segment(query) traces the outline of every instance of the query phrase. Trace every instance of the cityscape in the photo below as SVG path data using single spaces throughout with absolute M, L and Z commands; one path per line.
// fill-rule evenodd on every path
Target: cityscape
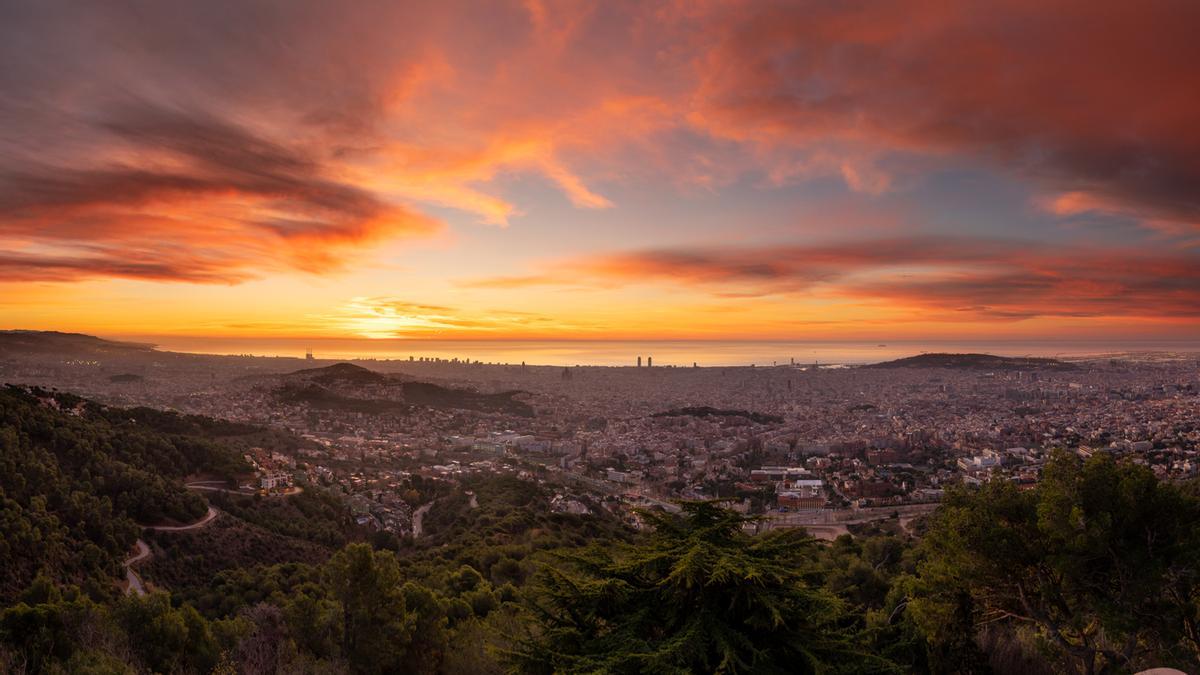
M 680 500 L 718 500 L 746 514 L 761 515 L 760 528 L 806 525 L 819 537 L 846 533 L 845 523 L 895 519 L 895 513 L 922 513 L 940 500 L 945 487 L 1006 479 L 1026 488 L 1036 484 L 1050 451 L 1063 448 L 1085 459 L 1102 452 L 1148 468 L 1160 480 L 1185 481 L 1200 474 L 1200 358 L 1195 354 L 1117 354 L 1068 360 L 931 354 L 863 366 L 792 364 L 768 367 L 655 368 L 651 356 L 628 367 L 534 366 L 425 358 L 357 364 L 305 358 L 214 357 L 83 343 L 104 355 L 58 360 L 13 354 L 0 363 L 0 380 L 67 390 L 107 404 L 170 410 L 286 430 L 302 442 L 284 454 L 254 448 L 255 477 L 245 487 L 274 493 L 300 483 L 319 484 L 351 499 L 359 525 L 403 536 L 414 534 L 414 510 L 396 497 L 413 474 L 456 483 L 458 476 L 507 470 L 554 486 L 559 502 L 582 512 L 602 507 L 637 527 L 637 510 Z

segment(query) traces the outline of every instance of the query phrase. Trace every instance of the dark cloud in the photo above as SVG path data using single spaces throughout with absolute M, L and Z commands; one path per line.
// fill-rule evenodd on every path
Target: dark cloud
M 140 253 L 123 249 L 119 251 L 104 252 L 99 255 L 25 255 L 0 252 L 0 282 L 46 281 L 61 282 L 97 277 L 114 277 L 161 281 L 179 281 L 199 283 L 234 283 L 251 278 L 248 273 L 231 269 L 227 258 L 207 259 L 189 254 L 165 255 L 160 251 Z
M 321 164 L 297 149 L 286 148 L 221 121 L 148 106 L 98 126 L 130 144 L 140 153 L 152 155 L 165 166 L 155 171 L 114 162 L 112 168 L 77 171 L 68 167 L 23 167 L 25 171 L 10 170 L 0 180 L 0 217 L 18 217 L 93 206 L 136 206 L 147 202 L 228 195 L 240 195 L 278 200 L 285 209 L 300 212 L 329 214 L 332 218 L 352 221 L 370 218 L 386 211 L 388 206 L 369 193 L 351 185 L 326 179 Z M 285 236 L 292 230 L 313 231 L 312 223 L 292 228 L 282 219 L 272 229 Z
M 1152 0 L 1136 3 L 1099 3 L 1077 0 L 991 2 L 986 4 L 899 0 L 874 3 L 766 2 L 732 8 L 712 30 L 716 46 L 699 66 L 704 81 L 699 114 L 715 133 L 769 143 L 840 143 L 863 152 L 952 153 L 992 162 L 1037 181 L 1048 190 L 1087 192 L 1111 207 L 1139 218 L 1172 220 L 1200 225 L 1200 131 L 1194 121 L 1200 114 L 1195 82 L 1200 81 L 1200 4 L 1183 0 Z

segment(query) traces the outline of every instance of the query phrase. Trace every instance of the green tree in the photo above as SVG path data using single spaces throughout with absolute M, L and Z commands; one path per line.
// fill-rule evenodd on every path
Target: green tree
M 404 672 L 413 674 L 436 673 L 443 660 L 448 640 L 447 617 L 441 602 L 436 594 L 424 586 L 408 581 L 401 589 L 407 607 L 414 615 L 416 619 L 410 647 L 407 653 Z
M 284 613 L 290 631 L 298 643 L 320 658 L 331 658 L 337 656 L 342 640 L 342 621 L 341 606 L 335 601 L 314 594 L 300 593 L 288 601 Z
M 975 630 L 997 626 L 1026 631 L 1054 646 L 1066 666 L 1085 673 L 1137 670 L 1144 665 L 1176 665 L 1194 671 L 1200 662 L 1195 635 L 1187 626 L 1195 626 L 1198 537 L 1196 525 L 1200 504 L 1170 484 L 1159 482 L 1146 467 L 1118 463 L 1105 453 L 1083 463 L 1073 455 L 1056 452 L 1045 468 L 1042 481 L 1035 490 L 1021 491 L 1009 481 L 992 481 L 977 491 L 951 491 L 934 519 L 924 543 L 928 557 L 920 566 L 921 588 L 910 604 L 915 617 L 937 643 L 943 626 L 963 623 L 950 620 L 966 611 Z
M 208 672 L 219 663 L 219 648 L 208 622 L 190 606 L 172 608 L 169 594 L 159 592 L 143 597 L 127 596 L 115 607 L 118 623 L 129 637 L 131 647 L 151 669 L 157 672 L 190 671 L 195 672 Z
M 815 554 L 813 540 L 799 531 L 779 531 L 753 537 L 743 532 L 747 518 L 707 502 L 684 503 L 682 516 L 648 513 L 644 515 L 655 530 L 643 543 L 618 547 L 595 546 L 579 553 L 561 553 L 537 574 L 530 608 L 539 627 L 535 634 L 509 654 L 515 668 L 544 673 L 679 673 L 702 672 L 727 673 L 882 672 L 894 670 L 889 662 L 858 652 L 851 623 L 839 599 L 805 580 Z
M 368 544 L 351 544 L 334 555 L 325 566 L 325 577 L 333 595 L 341 603 L 343 644 L 342 653 L 356 672 L 365 673 L 401 672 L 417 621 L 416 615 L 407 612 L 399 566 L 391 551 L 374 551 Z

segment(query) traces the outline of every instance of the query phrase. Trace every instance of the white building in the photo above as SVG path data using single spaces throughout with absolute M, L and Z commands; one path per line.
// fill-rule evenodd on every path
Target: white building
M 263 489 L 272 489 L 288 487 L 292 486 L 292 475 L 285 471 L 270 471 L 265 473 L 261 476 L 260 485 Z

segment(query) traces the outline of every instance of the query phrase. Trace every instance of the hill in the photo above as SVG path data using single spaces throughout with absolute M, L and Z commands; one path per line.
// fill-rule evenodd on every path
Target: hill
M 140 375 L 128 373 L 111 375 L 108 379 L 110 383 L 125 384 L 139 383 L 144 382 L 144 377 Z
M 530 417 L 534 414 L 531 406 L 513 397 L 523 392 L 515 391 L 486 394 L 470 389 L 448 387 L 428 382 L 412 381 L 376 372 L 354 364 L 340 363 L 329 366 L 296 371 L 282 376 L 283 384 L 276 392 L 278 399 L 286 403 L 302 403 L 317 409 L 336 409 L 378 414 L 408 410 L 411 405 L 439 409 L 454 409 L 501 413 Z M 358 396 L 357 387 L 372 387 L 373 396 L 368 397 Z M 373 395 L 381 391 L 386 398 L 381 399 Z
M 0 600 L 9 599 L 40 574 L 57 581 L 77 584 L 101 593 L 123 574 L 120 563 L 142 529 L 137 524 L 195 520 L 206 512 L 204 500 L 185 489 L 180 480 L 189 473 L 206 472 L 224 476 L 245 469 L 234 451 L 209 439 L 164 431 L 169 413 L 157 413 L 150 424 L 140 412 L 106 408 L 71 395 L 9 386 L 0 391 L 0 567 L 6 571 L 0 583 Z
M 667 417 L 690 416 L 705 418 L 706 417 L 739 417 L 747 419 L 757 424 L 777 424 L 785 421 L 780 416 L 742 410 L 719 409 L 708 406 L 694 406 L 654 413 L 651 417 Z
M 112 341 L 84 334 L 49 331 L 15 330 L 0 331 L 0 354 L 11 353 L 47 354 L 51 353 L 72 354 L 109 354 L 119 352 L 148 352 L 153 350 L 153 345 L 138 343 Z
M 940 353 L 929 353 L 890 361 L 873 364 L 864 367 L 871 368 L 939 368 L 965 370 L 1055 370 L 1059 371 L 1074 370 L 1078 368 L 1073 364 L 1049 358 L 1015 357 L 1006 357 L 987 354 L 968 353 L 964 354 Z
M 372 399 L 343 396 L 317 384 L 312 383 L 305 385 L 298 383 L 287 383 L 276 391 L 276 396 L 279 401 L 286 404 L 301 404 L 315 410 L 333 410 L 371 414 L 381 414 L 393 412 L 404 412 L 410 407 L 401 402 L 381 399 Z
M 357 365 L 346 363 L 339 363 L 325 367 L 299 370 L 285 375 L 286 380 L 303 380 L 310 381 L 325 385 L 348 384 L 358 385 L 373 384 L 384 384 L 390 380 L 387 376 Z

